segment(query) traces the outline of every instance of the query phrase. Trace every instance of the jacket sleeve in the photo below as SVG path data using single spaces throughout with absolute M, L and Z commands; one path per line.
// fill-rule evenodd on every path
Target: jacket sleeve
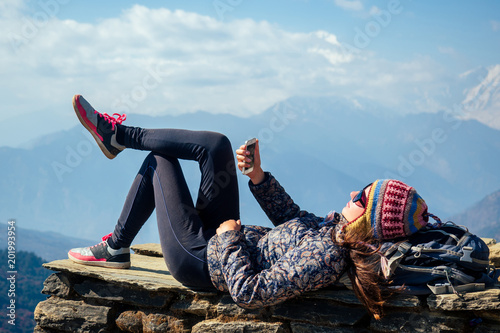
M 299 207 L 271 173 L 266 172 L 266 178 L 262 183 L 255 185 L 249 181 L 249 186 L 251 191 L 255 198 L 274 226 L 277 226 L 296 217 L 304 217 L 308 214 L 310 218 L 317 218 L 314 214 L 305 211 L 301 211 Z
M 221 270 L 232 298 L 241 307 L 252 309 L 279 303 L 303 293 L 325 287 L 335 282 L 345 267 L 345 255 L 342 249 L 333 243 L 325 245 L 321 242 L 315 242 L 315 246 L 312 250 L 309 242 L 303 242 L 297 247 L 285 254 L 268 269 L 256 272 L 252 266 L 242 232 L 236 231 L 229 231 L 220 235 L 220 243 L 219 252 L 221 263 Z

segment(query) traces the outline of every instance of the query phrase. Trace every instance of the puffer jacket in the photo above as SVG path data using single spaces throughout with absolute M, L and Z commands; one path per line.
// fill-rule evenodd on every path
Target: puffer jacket
M 250 189 L 262 208 L 276 228 L 243 225 L 241 231 L 230 231 L 212 237 L 209 242 L 207 252 L 209 270 L 213 284 L 219 291 L 229 291 L 233 299 L 239 306 L 250 309 L 273 305 L 294 297 L 304 292 L 316 290 L 335 283 L 346 268 L 346 250 L 337 244 L 332 238 L 338 217 L 337 213 L 330 214 L 328 219 L 300 210 L 284 189 L 270 173 L 266 173 L 266 179 L 259 185 L 250 184 Z

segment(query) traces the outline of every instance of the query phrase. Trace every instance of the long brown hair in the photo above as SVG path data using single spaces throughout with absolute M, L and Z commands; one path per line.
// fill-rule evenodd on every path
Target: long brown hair
M 388 298 L 393 292 L 388 287 L 389 283 L 383 276 L 381 272 L 381 257 L 379 251 L 379 247 L 371 232 L 363 234 L 358 232 L 348 232 L 342 233 L 340 243 L 344 248 L 348 250 L 347 265 L 347 274 L 352 283 L 352 287 L 357 297 L 371 314 L 373 315 L 375 319 L 380 319 L 383 315 L 383 306 Z

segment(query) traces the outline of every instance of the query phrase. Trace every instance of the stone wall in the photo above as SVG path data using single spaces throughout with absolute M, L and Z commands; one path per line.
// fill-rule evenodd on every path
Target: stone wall
M 146 244 L 133 247 L 132 266 L 128 271 L 80 265 L 67 260 L 57 260 L 43 266 L 56 272 L 45 281 L 43 292 L 48 295 L 48 299 L 40 303 L 35 310 L 36 332 L 236 332 L 289 332 L 294 333 L 317 332 L 321 333 L 332 332 L 500 332 L 500 288 L 466 294 L 462 298 L 455 295 L 443 295 L 424 297 L 398 295 L 390 300 L 386 316 L 378 321 L 370 317 L 350 290 L 338 286 L 306 294 L 282 304 L 255 310 L 246 310 L 237 306 L 227 294 L 215 292 L 195 291 L 186 288 L 170 277 L 157 244 Z

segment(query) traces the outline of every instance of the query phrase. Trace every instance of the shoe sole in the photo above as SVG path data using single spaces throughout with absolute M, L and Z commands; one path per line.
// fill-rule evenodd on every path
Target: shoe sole
M 101 140 L 94 131 L 95 130 L 91 129 L 83 118 L 79 110 L 78 105 L 76 99 L 81 96 L 79 95 L 75 95 L 72 101 L 74 110 L 79 120 L 84 127 L 88 130 L 95 140 L 99 147 L 106 157 L 110 159 L 114 159 L 117 155 L 111 154 L 104 145 Z
M 91 261 L 81 260 L 74 257 L 69 254 L 68 253 L 68 258 L 72 261 L 77 263 L 85 265 L 102 267 L 107 268 L 122 269 L 126 269 L 131 267 L 131 263 L 129 262 L 121 263 L 123 262 L 116 262 L 96 261 Z

